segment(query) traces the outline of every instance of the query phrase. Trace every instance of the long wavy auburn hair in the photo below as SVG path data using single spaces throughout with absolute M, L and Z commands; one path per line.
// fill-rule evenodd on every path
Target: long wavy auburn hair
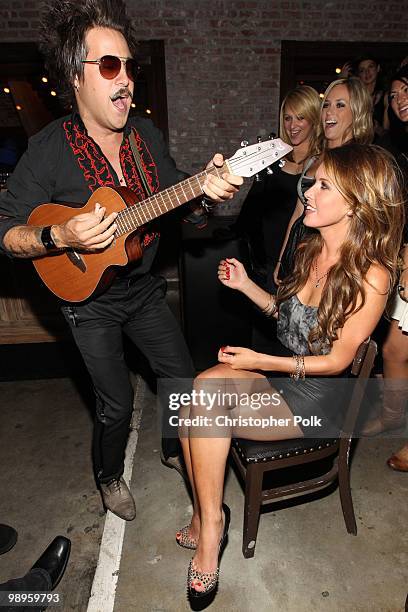
M 317 325 L 309 334 L 309 347 L 312 353 L 317 353 L 322 345 L 331 346 L 338 337 L 338 330 L 342 328 L 349 317 L 360 310 L 365 303 L 366 295 L 364 284 L 367 272 L 372 264 L 378 264 L 388 271 L 390 279 L 390 295 L 396 281 L 398 257 L 405 217 L 401 175 L 393 156 L 379 146 L 352 143 L 341 147 L 324 151 L 322 159 L 326 172 L 348 204 L 353 214 L 350 218 L 348 234 L 340 250 L 338 262 L 330 268 L 317 312 Z M 277 305 L 298 293 L 306 284 L 313 264 L 322 249 L 323 239 L 319 231 L 308 236 L 298 247 L 295 258 L 293 274 L 284 280 L 277 293 Z

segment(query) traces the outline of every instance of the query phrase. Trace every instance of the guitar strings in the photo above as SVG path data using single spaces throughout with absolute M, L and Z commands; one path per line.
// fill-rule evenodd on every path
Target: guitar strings
M 152 195 L 137 206 L 128 207 L 119 212 L 116 221 L 119 231 L 115 232 L 118 235 L 137 229 L 158 216 L 183 204 L 197 197 L 203 192 L 199 178 L 203 178 L 209 174 L 219 174 L 229 169 L 225 163 L 221 168 L 213 166 L 161 192 Z M 229 167 L 233 170 L 238 166 L 241 166 L 244 159 L 246 163 L 252 163 L 252 157 L 259 156 L 260 150 L 258 149 L 248 155 L 244 152 L 236 157 L 228 160 Z M 199 191 L 190 184 L 194 181 L 198 182 Z M 193 195 L 193 197 L 186 195 L 186 189 L 189 189 Z M 176 195 L 177 203 L 173 205 L 174 195 Z M 173 199 L 170 195 L 170 190 L 174 190 Z M 162 198 L 161 199 L 163 204 L 159 204 L 158 198 Z M 164 204 L 165 210 L 162 209 Z
M 118 225 L 119 232 L 115 232 L 119 235 L 134 230 L 150 221 L 164 212 L 172 210 L 185 203 L 197 197 L 202 193 L 202 185 L 199 180 L 211 173 L 219 174 L 227 169 L 225 163 L 222 169 L 212 166 L 198 174 L 188 178 L 165 190 L 149 197 L 138 206 L 131 206 L 119 212 L 115 221 Z M 174 199 L 169 195 L 172 189 L 177 199 L 177 204 L 173 203 Z M 191 183 L 195 180 L 199 186 L 194 188 Z M 159 201 L 160 197 L 165 208 L 165 211 Z M 192 195 L 187 195 L 188 190 L 191 191 Z

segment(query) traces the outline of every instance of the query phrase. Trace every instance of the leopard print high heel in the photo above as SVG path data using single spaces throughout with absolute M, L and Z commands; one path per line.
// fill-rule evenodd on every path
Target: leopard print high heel
M 218 565 L 215 571 L 211 572 L 201 572 L 193 567 L 193 559 L 190 561 L 187 580 L 189 595 L 193 598 L 200 598 L 208 595 L 216 590 L 219 580 L 219 569 L 220 561 L 228 539 L 228 533 L 230 521 L 230 508 L 224 503 L 222 507 L 225 519 L 223 533 L 219 544 Z M 204 589 L 201 591 L 197 591 L 192 585 L 193 582 L 203 583 Z
M 192 564 L 194 560 L 191 560 L 189 565 L 188 574 L 188 583 L 190 596 L 194 598 L 199 598 L 207 595 L 214 591 L 217 586 L 219 579 L 219 568 L 218 566 L 214 572 L 201 572 L 195 569 Z M 193 581 L 197 583 L 200 587 L 202 583 L 204 587 L 203 591 L 198 591 L 193 587 L 191 585 Z
M 190 525 L 187 525 L 180 530 L 180 531 L 176 533 L 176 541 L 179 546 L 192 550 L 196 550 L 198 542 L 189 535 Z

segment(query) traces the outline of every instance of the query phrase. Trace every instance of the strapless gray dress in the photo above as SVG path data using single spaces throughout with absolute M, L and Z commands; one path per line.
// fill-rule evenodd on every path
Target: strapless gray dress
M 306 425 L 300 424 L 305 435 L 313 437 L 337 437 L 342 423 L 348 397 L 347 372 L 343 373 L 339 376 L 329 376 L 307 377 L 303 380 L 293 380 L 287 376 L 281 377 L 276 373 L 272 372 L 265 373 L 272 386 L 279 391 L 294 415 L 300 416 L 304 419 L 314 416 L 322 421 L 322 426 Z M 308 343 L 309 332 L 317 325 L 317 307 L 308 306 L 301 303 L 298 297 L 294 295 L 280 305 L 277 332 L 278 338 L 283 348 L 282 354 L 289 356 L 296 354 L 307 356 L 313 354 L 323 355 L 330 353 L 330 345 L 326 344 L 316 346 L 316 352 L 311 353 Z

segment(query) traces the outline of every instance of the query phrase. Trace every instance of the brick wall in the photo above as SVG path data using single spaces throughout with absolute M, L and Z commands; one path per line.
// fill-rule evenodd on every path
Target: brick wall
M 140 39 L 161 39 L 165 41 L 170 140 L 172 152 L 180 167 L 188 171 L 197 171 L 216 149 L 231 155 L 245 136 L 251 141 L 258 134 L 267 133 L 277 126 L 281 40 L 406 41 L 408 29 L 408 0 L 393 1 L 343 0 L 326 1 L 322 0 L 260 0 L 256 1 L 202 0 L 126 0 Z M 3 41 L 36 40 L 39 17 L 39 2 L 28 0 L 0 0 L 0 36 Z

